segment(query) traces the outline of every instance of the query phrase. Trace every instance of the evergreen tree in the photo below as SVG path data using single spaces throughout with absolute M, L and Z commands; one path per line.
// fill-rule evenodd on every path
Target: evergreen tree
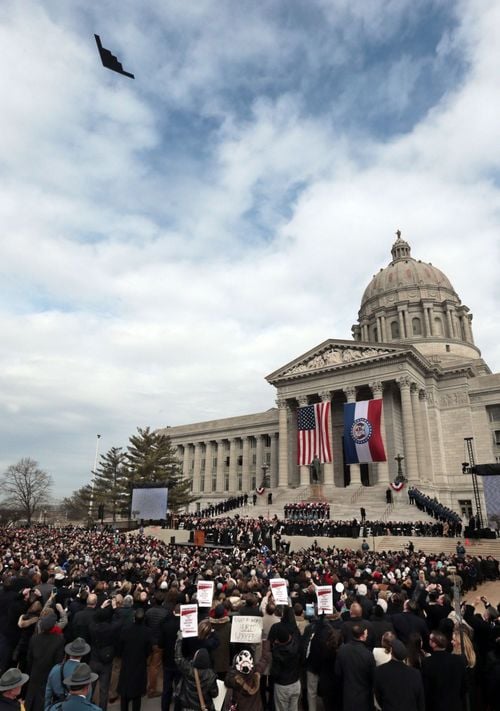
M 130 437 L 126 456 L 130 491 L 137 485 L 152 483 L 164 484 L 168 489 L 168 509 L 176 511 L 197 499 L 191 495 L 191 486 L 189 481 L 184 478 L 181 465 L 168 436 L 151 430 L 147 427 L 144 429 L 138 428 L 137 433 Z
M 112 520 L 115 521 L 118 513 L 126 513 L 128 502 L 128 483 L 129 473 L 126 466 L 126 456 L 121 447 L 113 447 L 106 453 L 101 455 L 99 464 L 94 476 L 94 486 L 93 509 L 99 509 L 100 506 L 104 506 L 104 517 L 112 515 Z
M 66 516 L 68 523 L 79 521 L 88 521 L 90 502 L 91 502 L 92 490 L 90 485 L 86 485 L 73 492 L 70 497 L 65 497 L 61 503 L 61 512 Z M 94 499 L 92 510 L 92 516 L 97 518 L 97 506 Z

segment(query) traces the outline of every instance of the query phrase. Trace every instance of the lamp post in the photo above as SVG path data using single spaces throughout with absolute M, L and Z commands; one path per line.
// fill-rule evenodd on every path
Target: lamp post
M 91 493 L 88 514 L 89 521 L 92 517 L 92 511 L 94 500 L 94 494 L 95 478 L 97 467 L 98 456 L 99 450 L 99 446 L 101 435 L 97 433 L 96 438 L 96 445 L 94 462 L 94 466 L 92 471 L 91 488 Z

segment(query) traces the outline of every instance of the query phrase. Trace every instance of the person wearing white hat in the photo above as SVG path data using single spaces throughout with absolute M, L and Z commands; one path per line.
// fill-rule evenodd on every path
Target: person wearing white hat
M 23 674 L 18 668 L 10 668 L 0 678 L 0 711 L 19 711 L 21 707 L 18 698 L 21 692 L 22 686 L 28 681 L 29 677 L 27 674 Z

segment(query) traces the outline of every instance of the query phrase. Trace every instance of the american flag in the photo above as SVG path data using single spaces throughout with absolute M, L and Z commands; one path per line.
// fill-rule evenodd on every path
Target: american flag
M 298 446 L 298 465 L 310 465 L 315 455 L 317 455 L 321 463 L 332 462 L 332 457 L 330 439 L 330 402 L 322 402 L 315 404 L 299 408 L 297 412 Z

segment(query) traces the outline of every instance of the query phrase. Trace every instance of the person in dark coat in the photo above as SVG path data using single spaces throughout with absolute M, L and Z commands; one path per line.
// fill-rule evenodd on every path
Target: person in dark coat
M 375 660 L 371 651 L 367 648 L 366 643 L 368 636 L 368 630 L 364 622 L 356 622 L 350 629 L 352 639 L 338 649 L 334 672 L 336 685 L 341 695 L 341 705 L 342 711 L 373 711 L 373 682 L 375 666 Z
M 106 600 L 101 608 L 97 609 L 93 620 L 89 626 L 89 634 L 91 646 L 90 667 L 99 677 L 99 705 L 102 711 L 106 711 L 107 707 L 113 663 L 121 632 L 121 625 L 119 621 L 113 619 L 113 610 L 111 606 L 111 600 Z
M 20 696 L 22 687 L 29 679 L 28 675 L 22 673 L 18 668 L 11 668 L 4 673 L 0 678 L 0 711 L 20 711 L 21 706 L 17 698 Z
M 408 642 L 410 634 L 418 632 L 421 636 L 424 644 L 424 649 L 428 650 L 429 636 L 429 631 L 425 620 L 420 614 L 420 609 L 417 603 L 412 600 L 404 602 L 404 611 L 396 614 L 392 614 L 392 621 L 396 635 L 405 645 Z
M 198 677 L 201 691 L 206 709 L 213 711 L 214 709 L 213 699 L 218 695 L 217 677 L 215 673 L 210 667 L 210 657 L 207 649 L 201 648 L 196 651 L 192 660 L 185 659 L 182 654 L 182 640 L 178 639 L 176 643 L 175 654 L 175 661 L 181 675 L 179 698 L 181 708 L 196 711 L 201 711 L 201 707 L 196 682 L 196 674 Z
M 27 663 L 30 679 L 28 684 L 25 702 L 27 711 L 43 711 L 45 690 L 48 677 L 52 667 L 63 660 L 64 652 L 64 638 L 60 629 L 56 626 L 57 618 L 55 612 L 51 611 L 41 617 L 39 624 L 40 632 L 32 636 L 28 648 Z
M 141 705 L 141 697 L 146 693 L 147 685 L 147 660 L 152 651 L 151 632 L 144 624 L 144 608 L 138 608 L 135 612 L 135 623 L 122 629 L 119 646 L 119 650 L 122 660 L 118 684 L 118 692 L 121 698 L 121 711 L 128 711 L 129 702 L 132 701 L 132 711 L 140 711 Z
M 327 630 L 326 634 L 321 640 L 321 659 L 317 695 L 323 699 L 323 707 L 329 711 L 335 711 L 340 710 L 339 697 L 339 693 L 336 684 L 336 679 L 332 671 L 335 667 L 338 650 L 342 642 L 342 636 L 340 630 L 327 625 Z
M 382 711 L 399 711 L 403 709 L 407 711 L 425 711 L 425 701 L 423 685 L 420 673 L 404 663 L 408 655 L 406 647 L 397 639 L 393 639 L 391 646 L 391 660 L 385 664 L 378 666 L 375 671 L 375 683 L 374 687 L 375 697 Z
M 175 647 L 180 626 L 180 605 L 176 605 L 173 611 L 169 610 L 166 620 L 163 623 L 160 630 L 159 645 L 163 651 L 163 690 L 161 700 L 161 711 L 169 711 L 171 701 L 173 697 L 173 691 L 180 678 L 180 673 L 175 662 Z
M 431 656 L 423 660 L 422 667 L 422 675 L 425 693 L 426 711 L 441 711 L 445 709 L 453 709 L 453 711 L 464 711 L 466 707 L 467 683 L 466 663 L 462 656 L 452 654 L 446 651 L 448 640 L 443 633 L 435 631 L 430 635 Z

